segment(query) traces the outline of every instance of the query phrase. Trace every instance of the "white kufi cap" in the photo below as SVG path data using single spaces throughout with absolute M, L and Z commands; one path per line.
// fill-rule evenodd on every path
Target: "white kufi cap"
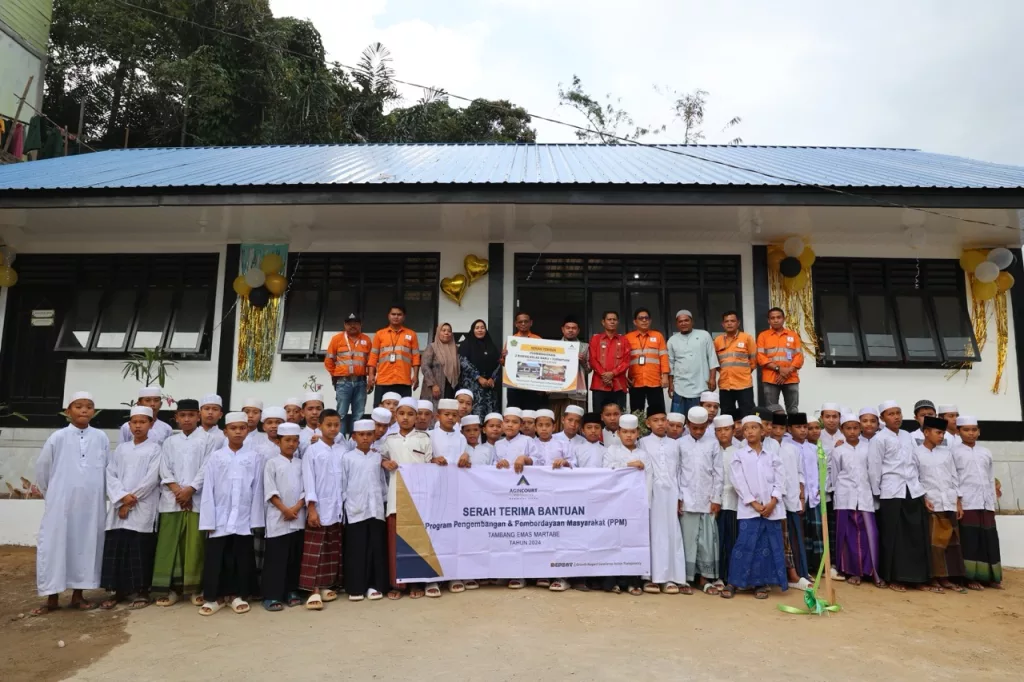
M 761 425 L 762 421 L 760 417 L 756 415 L 749 415 L 744 417 L 741 421 L 741 427 L 751 423 Z
M 956 424 L 958 427 L 967 426 L 978 426 L 978 421 L 976 417 L 972 416 L 968 416 L 959 416 L 956 420 Z
M 505 417 L 514 416 L 520 418 L 522 418 L 524 415 L 523 411 L 519 408 L 515 407 L 506 407 L 503 413 Z
M 720 403 L 719 393 L 714 391 L 706 391 L 701 393 L 699 400 L 700 403 L 708 402 L 718 404 Z
M 287 397 L 283 403 L 284 406 L 295 406 L 301 408 L 303 403 L 299 398 L 295 397 Z
M 375 430 L 374 420 L 370 419 L 361 419 L 354 422 L 353 429 L 353 433 L 371 431 Z
M 371 421 L 386 425 L 390 424 L 393 417 L 389 409 L 381 407 L 377 407 L 372 410 L 371 415 Z
M 249 397 L 244 400 L 242 404 L 242 408 L 248 407 L 263 410 L 263 402 L 255 398 Z
M 151 420 L 153 417 L 153 412 L 151 408 L 143 406 L 135 406 L 131 408 L 130 416 L 142 415 L 150 418 Z
M 301 431 L 301 430 L 298 424 L 288 423 L 279 425 L 277 433 L 278 437 L 289 436 L 299 436 Z
M 161 398 L 161 389 L 158 387 L 141 387 L 138 392 L 138 397 L 141 398 L 154 398 L 152 397 Z
M 667 421 L 673 423 L 685 424 L 685 417 L 682 413 L 674 412 L 669 412 L 667 415 Z
M 842 415 L 840 420 L 840 424 L 845 424 L 849 422 L 855 422 L 859 423 L 859 417 L 851 413 L 847 413 Z
M 323 403 L 324 399 L 322 394 L 318 392 L 307 392 L 304 397 L 303 402 L 303 406 L 308 402 L 317 401 Z
M 900 406 L 896 401 L 892 400 L 888 400 L 883 402 L 878 405 L 878 411 L 879 415 L 888 409 L 897 408 Z
M 458 410 L 459 406 L 458 401 L 453 399 L 440 399 L 438 402 L 438 411 L 443 410 Z
M 473 394 L 471 390 L 463 388 L 456 391 L 455 394 L 456 398 L 463 395 L 473 398 Z
M 638 418 L 633 415 L 629 414 L 621 416 L 619 420 L 619 424 L 620 428 L 627 429 L 638 429 Z
M 735 424 L 733 417 L 730 415 L 726 414 L 724 415 L 720 415 L 714 418 L 712 422 L 714 428 L 722 428 L 732 426 Z
M 936 413 L 942 415 L 940 414 L 958 413 L 958 407 L 953 404 L 941 404 L 937 406 Z
M 235 423 L 247 423 L 248 419 L 247 415 L 243 412 L 229 412 L 225 417 L 225 426 Z
M 401 397 L 402 397 L 399 393 L 395 392 L 387 392 L 383 394 L 381 401 L 389 400 L 400 401 Z
M 533 410 L 522 410 L 522 419 L 536 419 L 537 415 L 537 412 Z
M 415 411 L 419 409 L 419 402 L 417 399 L 410 397 L 403 397 L 399 402 L 398 407 L 409 407 Z
M 419 400 L 416 405 L 417 411 L 422 410 L 429 410 L 432 414 L 434 411 L 434 407 L 432 401 L 428 400 Z
M 483 422 L 486 423 L 492 420 L 496 420 L 500 422 L 503 421 L 503 416 L 499 413 L 492 412 L 487 414 L 484 418 Z
M 84 391 L 79 391 L 72 394 L 68 402 L 68 405 L 78 400 L 87 400 L 95 403 L 94 399 L 91 393 Z
M 536 418 L 546 417 L 554 421 L 554 414 L 552 410 L 546 409 L 536 410 Z
M 699 425 L 707 423 L 709 415 L 708 411 L 704 408 L 699 406 L 691 407 L 687 414 L 687 419 L 689 423 Z
M 566 414 L 573 414 L 582 417 L 585 412 L 583 408 L 577 405 L 568 405 L 563 412 Z
M 871 415 L 877 418 L 879 417 L 879 412 L 875 408 L 870 406 L 866 406 L 859 410 L 859 416 Z
M 272 406 L 265 409 L 261 415 L 261 423 L 264 422 L 268 419 L 279 419 L 285 421 L 287 418 L 286 410 L 282 407 Z
M 461 419 L 460 423 L 463 427 L 471 425 L 480 425 L 480 417 L 476 415 L 467 415 Z
M 214 394 L 208 394 L 203 396 L 200 402 L 200 407 L 208 405 L 215 405 L 219 407 L 223 407 L 223 402 L 221 396 Z

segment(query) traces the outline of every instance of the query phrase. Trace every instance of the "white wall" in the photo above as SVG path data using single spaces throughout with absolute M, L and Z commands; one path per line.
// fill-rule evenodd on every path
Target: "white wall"
M 38 106 L 41 101 L 42 84 L 40 60 L 29 52 L 3 31 L 0 31 L 0 102 L 0 114 L 10 118 L 14 116 L 18 106 L 19 99 L 29 78 L 35 77 L 26 98 L 28 105 Z M 35 112 L 25 105 L 19 118 L 23 121 L 29 121 Z

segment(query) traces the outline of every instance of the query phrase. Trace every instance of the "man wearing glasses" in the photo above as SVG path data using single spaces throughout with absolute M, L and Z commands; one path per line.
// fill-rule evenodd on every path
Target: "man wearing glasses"
M 649 414 L 665 411 L 664 391 L 669 385 L 670 368 L 665 339 L 661 333 L 651 329 L 651 314 L 647 308 L 638 308 L 634 314 L 634 329 L 625 336 L 631 350 L 628 377 L 630 385 L 629 400 L 631 411 L 648 410 Z

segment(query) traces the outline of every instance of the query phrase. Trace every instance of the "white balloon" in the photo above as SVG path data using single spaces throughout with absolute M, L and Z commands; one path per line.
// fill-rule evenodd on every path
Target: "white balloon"
M 799 237 L 795 236 L 786 239 L 783 245 L 783 250 L 786 256 L 797 258 L 801 255 L 804 249 L 804 241 Z
M 1001 271 L 1007 268 L 1013 263 L 1013 253 L 1004 247 L 997 247 L 989 252 L 987 259 L 989 262 L 994 263 Z
M 551 243 L 553 238 L 553 234 L 550 226 L 545 224 L 536 224 L 530 228 L 529 235 L 530 242 L 534 249 L 541 251 L 545 250 Z
M 988 261 L 984 261 L 975 268 L 974 275 L 978 282 L 992 282 L 996 280 L 1000 272 L 999 268 L 995 263 Z
M 923 247 L 927 240 L 927 234 L 923 227 L 918 225 L 907 228 L 906 235 L 909 243 L 912 248 L 917 249 Z
M 252 267 L 245 273 L 244 278 L 246 282 L 250 287 L 255 288 L 262 286 L 265 283 L 266 277 L 265 273 L 258 267 Z

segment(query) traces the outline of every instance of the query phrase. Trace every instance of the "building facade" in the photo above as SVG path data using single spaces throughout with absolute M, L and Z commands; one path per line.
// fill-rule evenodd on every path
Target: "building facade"
M 37 109 L 41 108 L 48 41 L 51 21 L 52 0 L 4 0 L 0 5 L 0 85 L 0 118 L 13 117 L 18 108 L 19 98 L 31 77 L 32 81 L 26 98 L 28 103 Z M 20 117 L 28 122 L 31 113 Z

